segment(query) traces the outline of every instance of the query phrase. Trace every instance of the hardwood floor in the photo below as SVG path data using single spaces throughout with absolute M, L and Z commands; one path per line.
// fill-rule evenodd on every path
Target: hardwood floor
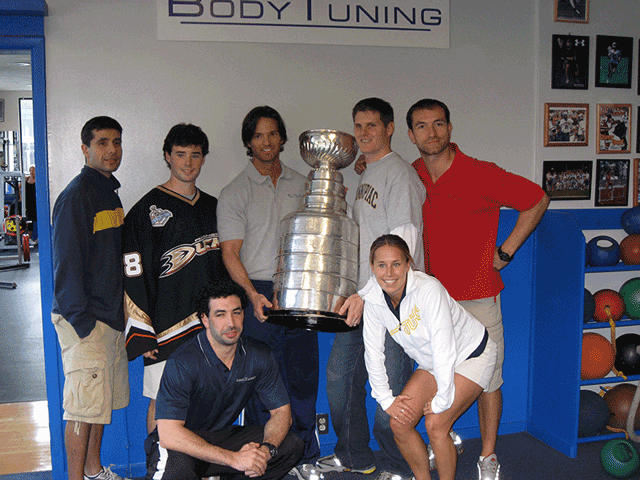
M 25 403 L 0 404 L 0 475 L 51 470 L 50 440 L 47 401 L 42 401 Z

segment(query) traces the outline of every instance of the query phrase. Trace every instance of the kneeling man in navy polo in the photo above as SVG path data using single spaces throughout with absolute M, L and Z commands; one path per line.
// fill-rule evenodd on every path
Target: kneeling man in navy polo
M 211 476 L 239 479 L 250 477 L 262 480 L 279 480 L 298 464 L 303 452 L 303 442 L 288 430 L 292 422 L 289 400 L 274 357 L 267 346 L 248 337 L 241 338 L 245 308 L 248 300 L 243 289 L 231 280 L 204 287 L 197 311 L 205 329 L 173 353 L 168 360 L 161 381 L 156 404 L 157 428 L 150 434 L 145 443 L 147 458 L 147 479 L 198 479 Z M 241 426 L 233 424 L 254 391 L 270 412 L 270 419 L 262 426 Z

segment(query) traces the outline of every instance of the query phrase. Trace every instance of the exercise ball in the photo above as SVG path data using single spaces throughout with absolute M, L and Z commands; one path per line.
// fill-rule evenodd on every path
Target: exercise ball
M 610 316 L 613 321 L 619 321 L 623 317 L 625 310 L 625 303 L 623 297 L 617 292 L 611 289 L 603 289 L 596 292 L 593 296 L 594 297 L 595 309 L 593 317 L 596 322 L 608 322 Z
M 588 390 L 580 390 L 579 426 L 578 427 L 578 437 L 589 437 L 598 435 L 606 426 L 610 415 L 610 412 L 604 399 L 594 391 Z
M 628 440 L 621 438 L 608 441 L 603 447 L 601 451 L 601 464 L 606 473 L 616 478 L 624 479 L 633 476 L 640 468 L 640 457 L 634 445 Z
M 595 311 L 595 301 L 593 296 L 588 289 L 584 289 L 584 303 L 583 318 L 583 322 L 586 323 L 592 321 Z
M 621 255 L 620 246 L 616 240 L 608 236 L 596 236 L 587 243 L 586 252 L 586 256 L 588 260 L 588 264 L 592 266 L 614 266 L 620 261 Z
M 636 375 L 640 374 L 640 335 L 632 333 L 628 333 L 620 336 L 616 340 L 616 351 L 615 368 L 626 375 Z
M 621 217 L 621 225 L 625 232 L 629 235 L 636 234 L 640 234 L 640 205 L 639 205 L 625 211 Z
M 625 282 L 620 288 L 619 292 L 623 298 L 625 305 L 625 310 L 628 317 L 636 319 L 640 318 L 640 278 L 636 277 Z
M 609 427 L 626 430 L 626 424 L 632 400 L 636 390 L 636 386 L 628 383 L 623 383 L 615 386 L 607 391 L 603 397 L 611 413 L 608 422 Z M 634 424 L 634 430 L 640 429 L 640 407 L 636 413 Z
M 614 364 L 615 358 L 613 345 L 603 336 L 592 332 L 583 333 L 581 372 L 581 380 L 604 378 L 611 370 Z
M 640 264 L 640 234 L 632 234 L 624 238 L 620 244 L 620 257 L 623 263 L 629 265 L 636 265 Z

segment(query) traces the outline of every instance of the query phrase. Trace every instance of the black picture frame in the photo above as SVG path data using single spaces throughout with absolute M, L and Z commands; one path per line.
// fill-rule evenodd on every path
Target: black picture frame
M 595 197 L 595 206 L 601 206 L 606 207 L 610 206 L 614 207 L 627 206 L 629 193 L 630 167 L 630 159 L 597 159 L 596 170 Z
M 543 161 L 542 188 L 547 194 L 550 200 L 591 200 L 593 161 L 577 161 L 553 160 L 553 161 Z
M 633 52 L 633 37 L 597 35 L 596 40 L 596 68 L 595 83 L 596 87 L 615 88 L 631 88 L 631 79 Z
M 589 0 L 554 0 L 554 21 L 559 22 L 588 23 L 589 15 Z
M 587 90 L 589 82 L 589 42 L 590 38 L 586 36 L 562 35 L 552 35 L 552 89 L 562 89 Z

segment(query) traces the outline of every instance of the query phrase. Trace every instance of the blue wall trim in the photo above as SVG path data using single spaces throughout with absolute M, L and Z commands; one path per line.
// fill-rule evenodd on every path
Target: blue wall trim
M 3 0 L 0 4 L 0 15 L 11 15 L 34 16 L 48 16 L 48 7 L 45 0 Z

